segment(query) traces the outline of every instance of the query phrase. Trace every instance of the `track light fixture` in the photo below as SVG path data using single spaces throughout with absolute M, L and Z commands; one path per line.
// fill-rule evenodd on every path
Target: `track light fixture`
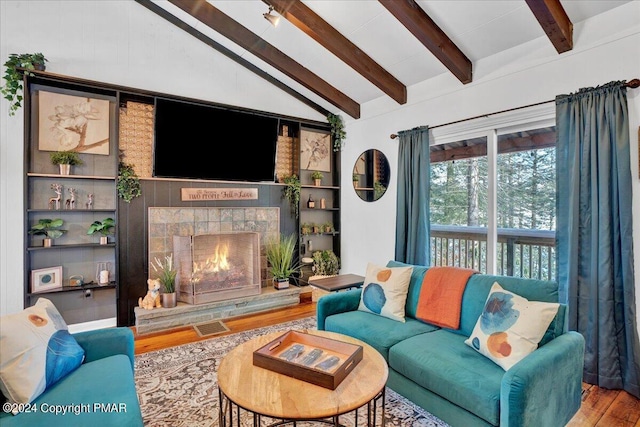
M 274 9 L 273 10 L 273 6 L 269 6 L 269 10 L 268 12 L 263 14 L 264 18 L 268 20 L 275 28 L 278 24 L 281 16 L 273 15 L 271 13 Z

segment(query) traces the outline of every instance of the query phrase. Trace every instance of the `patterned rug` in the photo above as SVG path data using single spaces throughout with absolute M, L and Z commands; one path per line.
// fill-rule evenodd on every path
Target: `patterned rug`
M 303 319 L 210 339 L 175 347 L 138 355 L 135 359 L 135 379 L 145 426 L 200 427 L 218 426 L 218 410 L 217 367 L 225 354 L 239 344 L 257 336 L 278 331 L 316 329 L 315 317 Z M 388 388 L 386 388 L 386 426 L 419 427 L 448 427 L 445 423 Z M 354 415 L 350 413 L 340 417 L 341 424 L 349 427 L 354 426 Z M 366 425 L 366 411 L 359 410 L 357 425 Z M 252 426 L 252 418 L 248 415 L 241 420 L 243 426 Z M 301 427 L 310 424 L 300 422 L 296 424 Z M 267 423 L 269 418 L 263 418 Z

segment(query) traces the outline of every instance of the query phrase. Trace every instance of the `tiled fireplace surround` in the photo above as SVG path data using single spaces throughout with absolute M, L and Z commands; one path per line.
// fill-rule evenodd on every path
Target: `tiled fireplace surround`
M 233 317 L 254 312 L 294 305 L 298 304 L 300 291 L 297 287 L 276 291 L 268 278 L 264 253 L 264 243 L 269 236 L 277 236 L 280 231 L 279 217 L 280 213 L 278 207 L 198 208 L 181 208 L 153 207 L 148 209 L 148 234 L 149 262 L 157 258 L 162 260 L 173 251 L 173 235 L 184 236 L 247 231 L 259 233 L 261 246 L 260 273 L 262 286 L 260 295 L 244 297 L 195 305 L 179 303 L 177 307 L 169 309 L 161 308 L 146 310 L 139 307 L 135 308 L 137 333 L 146 333 L 219 319 Z M 155 277 L 153 268 L 149 266 L 150 277 Z

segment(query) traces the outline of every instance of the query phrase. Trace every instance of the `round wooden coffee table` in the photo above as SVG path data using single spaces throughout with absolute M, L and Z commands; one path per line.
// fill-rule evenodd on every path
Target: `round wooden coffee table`
M 218 380 L 220 409 L 219 418 L 220 426 L 231 426 L 235 424 L 240 426 L 241 409 L 250 412 L 253 417 L 253 425 L 262 426 L 261 417 L 265 416 L 278 420 L 270 425 L 294 424 L 298 421 L 314 421 L 339 426 L 339 416 L 353 411 L 357 421 L 357 409 L 367 406 L 367 425 L 375 426 L 378 406 L 381 406 L 382 422 L 384 426 L 385 385 L 388 375 L 388 368 L 385 360 L 373 347 L 357 339 L 333 332 L 313 330 L 304 330 L 303 332 L 363 346 L 363 358 L 338 386 L 335 390 L 329 389 L 253 365 L 253 352 L 280 336 L 284 332 L 276 332 L 255 338 L 240 345 L 228 353 L 221 362 L 218 371 Z

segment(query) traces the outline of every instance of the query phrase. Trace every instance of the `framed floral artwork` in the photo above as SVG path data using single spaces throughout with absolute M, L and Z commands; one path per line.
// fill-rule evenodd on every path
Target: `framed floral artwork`
M 300 134 L 301 168 L 307 170 L 313 170 L 331 172 L 331 155 L 332 151 L 331 142 L 331 135 L 327 132 L 323 132 L 315 130 L 301 129 Z
M 78 96 L 40 90 L 37 97 L 38 103 L 38 148 L 42 151 L 75 151 L 81 153 L 104 155 L 109 155 L 110 121 L 110 115 L 109 100 Z

